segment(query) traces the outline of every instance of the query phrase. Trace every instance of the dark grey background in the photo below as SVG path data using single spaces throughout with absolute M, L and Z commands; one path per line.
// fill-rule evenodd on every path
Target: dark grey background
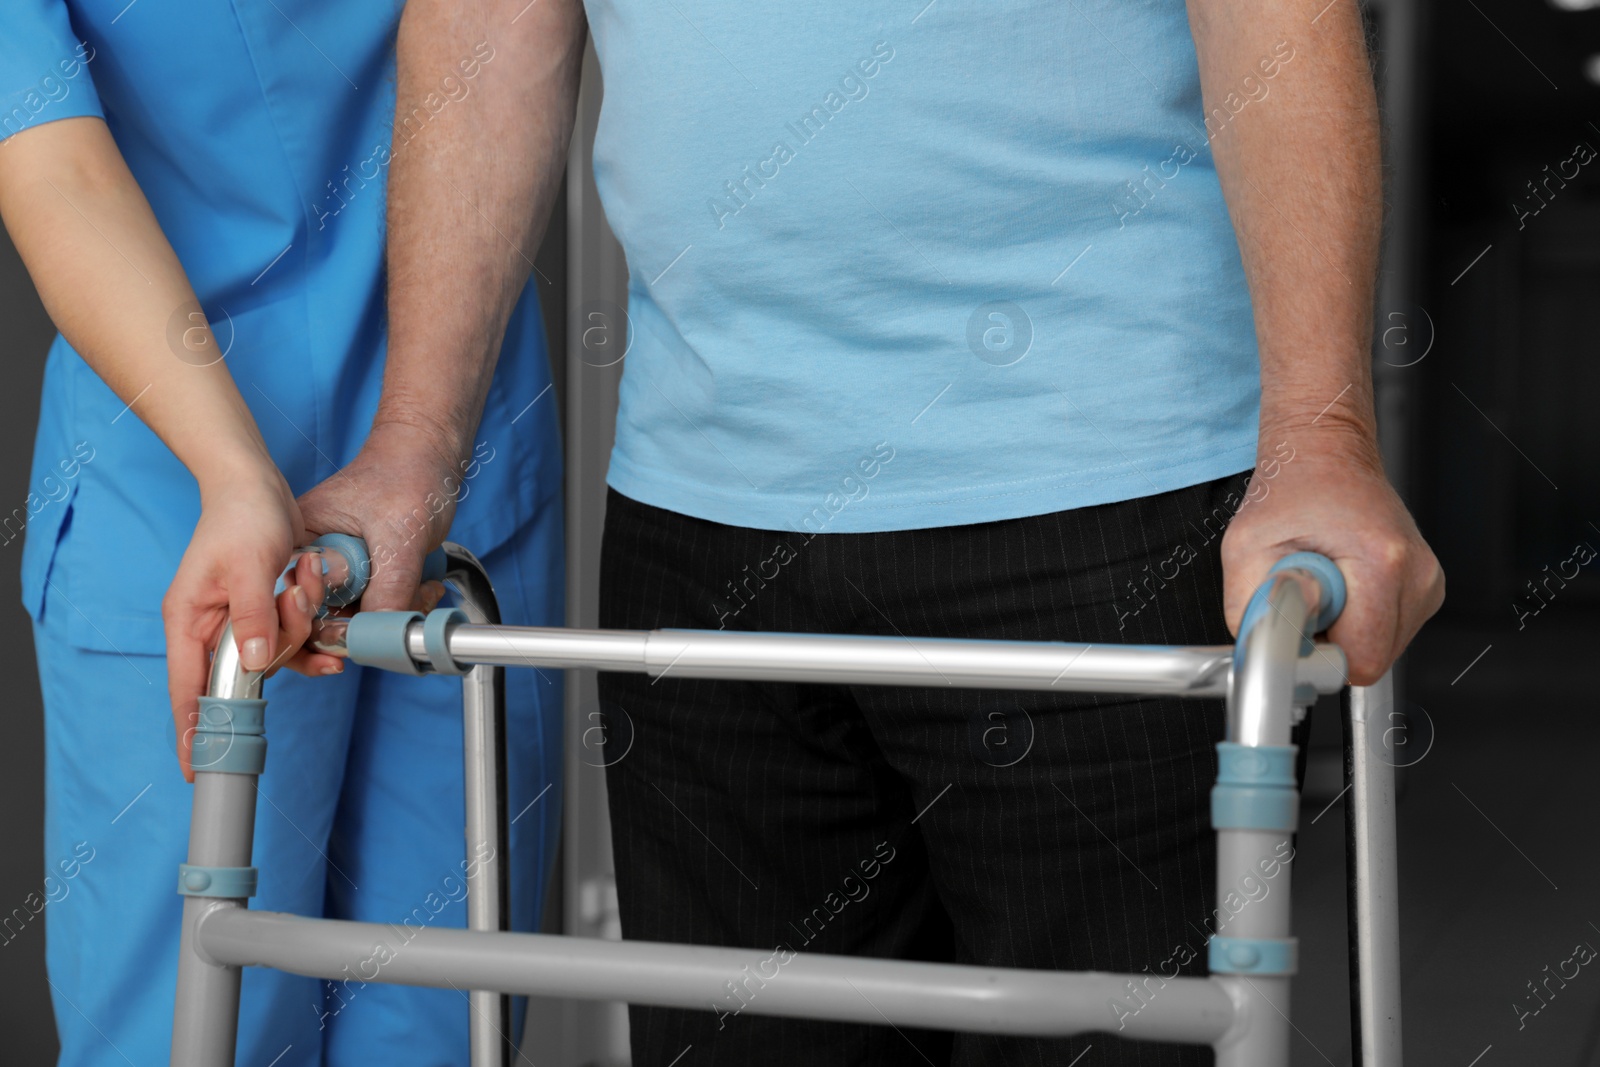
M 29 619 L 21 605 L 19 575 L 22 538 L 0 546 L 0 676 L 8 682 L 0 747 L 0 914 L 8 914 L 32 892 L 43 895 L 44 872 L 42 813 L 43 749 L 42 714 Z M 0 511 L 6 513 L 26 500 L 44 356 L 54 332 L 10 242 L 0 237 L 0 369 L 5 385 L 0 390 L 0 500 L 9 502 Z M 49 993 L 43 969 L 44 933 L 41 913 L 0 950 L 0 1063 L 20 1067 L 52 1063 L 56 1048 Z

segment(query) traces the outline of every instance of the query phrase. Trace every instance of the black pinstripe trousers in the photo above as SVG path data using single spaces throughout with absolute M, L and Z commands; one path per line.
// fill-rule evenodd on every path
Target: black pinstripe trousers
M 682 679 L 601 674 L 608 786 L 623 931 L 626 938 L 752 948 L 771 953 L 704 1013 L 635 1006 L 630 1016 L 635 1067 L 860 1064 L 1199 1065 L 1213 1062 L 1209 1048 L 1127 1042 L 1115 1036 L 1120 1014 L 1108 1003 L 1105 1032 L 1067 1040 L 1018 1039 L 760 1016 L 761 996 L 796 953 L 853 954 L 1027 968 L 1204 974 L 1206 920 L 1215 904 L 1215 856 L 1207 804 L 1223 722 L 1220 702 L 941 688 L 892 688 Z M 1247 473 L 1156 496 L 1016 520 L 916 531 L 820 535 L 730 527 L 669 512 L 610 493 L 602 562 L 601 625 L 633 629 L 664 627 L 1165 644 L 1228 644 L 1221 608 L 1220 532 L 1243 494 Z

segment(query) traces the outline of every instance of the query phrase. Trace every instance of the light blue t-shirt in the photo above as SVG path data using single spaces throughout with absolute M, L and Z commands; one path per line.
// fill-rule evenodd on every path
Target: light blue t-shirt
M 606 81 L 594 166 L 603 205 L 629 259 L 631 328 L 609 484 L 636 500 L 721 523 L 818 533 L 922 528 L 1020 517 L 1164 492 L 1252 467 L 1257 433 L 1259 378 L 1250 300 L 1207 138 L 1228 136 L 1229 111 L 1207 123 L 1183 0 L 907 0 L 901 3 L 588 0 L 588 15 Z M 1258 107 L 1284 60 L 1246 71 L 1235 102 Z

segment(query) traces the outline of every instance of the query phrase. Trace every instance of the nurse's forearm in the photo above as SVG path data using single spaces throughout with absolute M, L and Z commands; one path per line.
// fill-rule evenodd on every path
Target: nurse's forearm
M 396 125 L 388 192 L 389 352 L 375 431 L 392 424 L 428 441 L 451 463 L 468 458 L 508 319 L 527 280 L 562 179 L 582 63 L 586 21 L 578 0 L 488 0 L 464 6 L 456 0 L 409 0 L 398 36 L 398 111 L 402 121 L 451 78 L 461 84 L 463 61 L 480 60 L 470 94 L 412 133 L 406 125 Z
M 224 362 L 213 360 L 217 349 L 186 276 L 104 123 L 98 118 L 70 118 L 17 133 L 0 153 L 0 214 L 55 325 L 83 358 L 167 445 L 206 488 L 273 467 L 262 438 Z
M 1199 58 L 1206 113 L 1205 128 L 1237 237 L 1254 307 L 1261 364 L 1261 449 L 1267 453 L 1289 433 L 1370 464 L 1377 461 L 1369 351 L 1382 204 L 1378 114 L 1359 10 L 1352 0 L 1189 0 L 1189 12 Z

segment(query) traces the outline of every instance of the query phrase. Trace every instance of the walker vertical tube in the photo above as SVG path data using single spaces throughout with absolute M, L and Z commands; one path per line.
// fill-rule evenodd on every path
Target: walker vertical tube
M 241 968 L 216 964 L 199 955 L 194 929 L 201 916 L 215 909 L 241 909 L 254 890 L 254 871 L 251 865 L 258 774 L 266 745 L 260 734 L 261 674 L 241 670 L 231 625 L 225 628 L 213 660 L 209 697 L 201 702 L 201 718 L 195 733 L 195 781 L 188 862 L 180 872 L 179 891 L 184 894 L 171 1060 L 172 1067 L 232 1067 L 235 1061 Z M 246 709 L 254 705 L 254 724 L 236 720 L 227 710 L 231 701 Z
M 1315 693 L 1296 685 L 1301 654 L 1326 654 L 1314 649 L 1310 636 L 1336 618 L 1344 598 L 1341 576 L 1330 560 L 1302 552 L 1277 563 L 1242 618 L 1229 695 L 1227 739 L 1218 745 L 1219 774 L 1212 796 L 1212 820 L 1218 836 L 1218 922 L 1209 946 L 1209 969 L 1239 1005 L 1239 1021 L 1216 1045 L 1216 1067 L 1281 1067 L 1289 1062 L 1291 977 L 1297 972 L 1298 944 L 1291 931 L 1292 842 L 1298 821 L 1299 797 L 1295 774 L 1296 748 L 1290 741 L 1294 707 L 1315 699 Z
M 467 860 L 477 863 L 478 875 L 467 880 L 468 929 L 479 931 L 510 931 L 506 764 L 504 667 L 477 666 L 463 676 L 463 733 Z M 469 992 L 471 1067 L 509 1067 L 515 1054 L 510 995 L 489 991 Z M 471 623 L 499 625 L 500 617 L 494 592 L 482 565 L 468 550 L 449 542 L 444 547 L 448 562 L 445 578 L 456 591 L 462 611 Z
M 1395 769 L 1384 742 L 1393 709 L 1393 678 L 1387 673 L 1373 686 L 1352 688 L 1344 700 L 1346 765 L 1350 791 L 1346 809 L 1348 892 L 1354 1067 L 1402 1067 Z

